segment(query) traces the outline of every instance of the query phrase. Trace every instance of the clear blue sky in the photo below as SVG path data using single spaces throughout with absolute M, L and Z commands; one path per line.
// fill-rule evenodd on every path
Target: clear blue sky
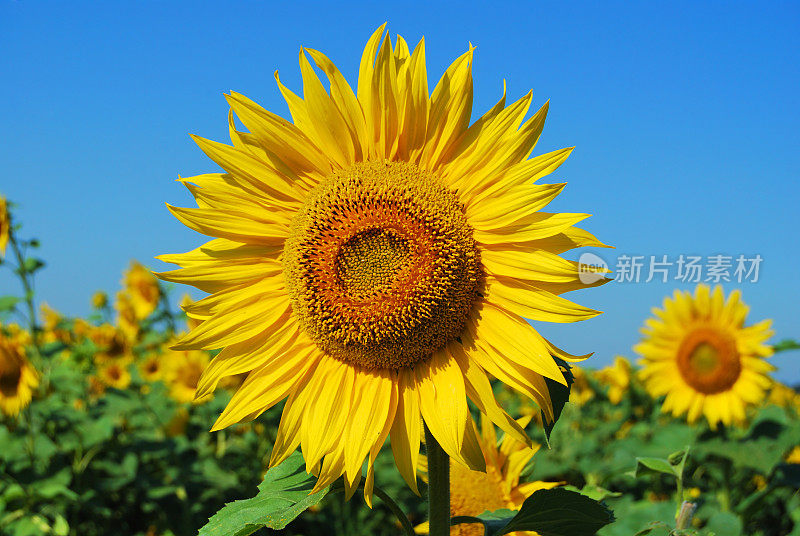
M 275 8 L 268 2 L 53 2 L 0 0 L 0 191 L 19 204 L 26 234 L 40 237 L 48 266 L 39 279 L 37 295 L 72 316 L 87 314 L 89 297 L 95 289 L 117 290 L 121 273 L 132 257 L 160 270 L 155 254 L 190 250 L 202 240 L 170 216 L 163 202 L 188 206 L 188 194 L 172 179 L 216 170 L 190 140 L 188 132 L 223 141 L 227 135 L 225 91 L 237 90 L 286 117 L 287 113 L 271 74 L 278 69 L 285 84 L 300 92 L 297 56 L 301 44 L 326 52 L 353 82 L 362 48 L 370 33 L 383 22 L 410 42 L 426 37 L 429 77 L 438 79 L 443 69 L 472 42 L 477 46 L 474 66 L 476 114 L 495 103 L 506 78 L 510 97 L 518 98 L 532 87 L 536 104 L 551 100 L 549 119 L 536 152 L 575 145 L 576 151 L 551 179 L 570 183 L 552 207 L 562 211 L 594 213 L 585 227 L 618 249 L 598 252 L 613 266 L 618 255 L 762 255 L 760 282 L 740 285 L 751 310 L 750 321 L 773 317 L 777 336 L 800 338 L 798 216 L 800 160 L 800 3 L 728 3 L 434 2 L 372 3 L 299 3 Z M 573 352 L 597 351 L 590 364 L 605 365 L 617 354 L 630 355 L 643 319 L 673 288 L 693 289 L 692 283 L 615 283 L 571 295 L 581 303 L 606 311 L 601 317 L 576 325 L 539 327 Z M 783 380 L 800 382 L 800 353 L 792 352 L 775 359 Z M 0 276 L 0 294 L 16 290 L 6 273 Z

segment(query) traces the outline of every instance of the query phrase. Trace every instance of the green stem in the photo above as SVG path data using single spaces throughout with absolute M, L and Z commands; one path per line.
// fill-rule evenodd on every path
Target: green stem
M 377 486 L 373 486 L 373 494 L 380 498 L 388 507 L 398 520 L 407 536 L 415 536 L 416 534 L 412 525 L 407 516 L 400 507 L 387 493 Z M 340 479 L 330 487 L 330 493 L 344 492 L 344 485 Z M 363 488 L 363 481 L 358 485 L 358 489 Z M 349 516 L 344 516 L 345 520 L 349 520 Z
M 407 536 L 415 536 L 414 529 L 406 515 L 399 506 L 388 494 L 378 487 L 373 487 L 373 493 L 381 499 L 389 508 L 399 521 Z
M 444 451 L 426 425 L 425 430 L 426 450 L 428 469 L 429 532 L 430 536 L 449 536 L 450 530 L 450 492 L 449 457 Z
M 28 322 L 37 361 L 41 359 L 41 354 L 39 346 L 38 327 L 36 321 L 36 316 L 33 298 L 34 292 L 29 278 L 30 274 L 26 270 L 23 256 L 16 238 L 13 228 L 13 221 L 11 221 L 11 215 L 9 212 L 9 241 L 15 256 L 18 267 L 18 273 L 23 287 L 25 300 L 28 310 Z

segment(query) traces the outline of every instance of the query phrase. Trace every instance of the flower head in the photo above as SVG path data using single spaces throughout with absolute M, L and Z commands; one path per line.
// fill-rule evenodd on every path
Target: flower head
M 99 367 L 97 373 L 97 377 L 102 384 L 106 386 L 121 390 L 127 389 L 131 382 L 131 375 L 128 369 L 128 362 L 110 362 Z
M 197 387 L 201 376 L 210 359 L 207 352 L 201 351 L 174 351 L 160 357 L 165 361 L 164 380 L 169 387 L 171 397 L 181 403 L 194 401 Z M 206 401 L 208 397 L 198 397 L 197 401 Z
M 130 342 L 122 330 L 109 324 L 105 324 L 91 329 L 89 337 L 97 348 L 93 358 L 98 365 L 102 365 L 114 362 L 118 362 L 128 364 L 133 361 L 133 351 Z
M 619 404 L 628 389 L 630 384 L 632 368 L 630 362 L 625 358 L 621 356 L 616 356 L 613 365 L 602 369 L 596 372 L 597 379 L 602 383 L 608 386 L 608 395 L 609 401 L 613 404 Z
M 131 262 L 130 267 L 124 275 L 123 282 L 123 287 L 129 298 L 134 315 L 137 320 L 141 320 L 149 316 L 156 308 L 161 297 L 161 292 L 157 280 L 150 271 L 135 260 Z
M 168 207 L 182 223 L 215 239 L 188 253 L 159 257 L 183 268 L 158 274 L 164 280 L 192 284 L 212 295 L 184 308 L 190 318 L 202 322 L 176 344 L 175 349 L 222 349 L 205 370 L 197 385 L 197 397 L 211 393 L 223 377 L 249 373 L 215 425 L 214 430 L 254 418 L 287 397 L 270 464 L 275 465 L 301 445 L 308 469 L 319 476 L 318 489 L 344 474 L 348 498 L 360 482 L 362 461 L 369 457 L 365 494 L 370 501 L 375 456 L 389 434 L 398 468 L 415 490 L 422 418 L 445 451 L 458 463 L 475 470 L 485 469 L 467 404 L 467 397 L 508 435 L 529 443 L 523 429 L 496 403 L 489 381 L 490 374 L 535 401 L 550 421 L 554 415 L 545 379 L 567 383 L 554 357 L 578 360 L 549 343 L 524 319 L 573 323 L 599 314 L 559 296 L 582 286 L 577 264 L 558 255 L 575 247 L 604 245 L 591 234 L 574 226 L 589 215 L 541 211 L 565 186 L 536 184 L 565 160 L 572 149 L 562 149 L 529 159 L 544 124 L 548 104 L 527 119 L 531 93 L 506 106 L 506 97 L 471 124 L 473 47 L 454 61 L 429 95 L 423 41 L 411 52 L 401 36 L 393 43 L 380 27 L 366 43 L 355 92 L 324 53 L 307 49 L 300 52 L 303 98 L 277 82 L 293 117 L 288 122 L 238 93 L 229 94 L 231 146 L 195 137 L 200 148 L 226 172 L 181 179 L 199 203 L 197 208 Z M 324 88 L 311 63 L 326 74 L 331 89 Z M 236 128 L 234 113 L 249 131 Z
M 93 308 L 97 309 L 101 309 L 105 308 L 108 304 L 108 296 L 105 292 L 101 291 L 97 291 L 92 295 L 91 300 L 91 304 Z
M 141 377 L 146 381 L 151 382 L 159 380 L 164 376 L 164 369 L 163 364 L 164 356 L 153 354 L 144 359 L 138 366 Z
M 704 414 L 712 429 L 720 422 L 726 425 L 742 423 L 745 418 L 745 406 L 762 402 L 765 390 L 772 384 L 767 374 L 774 368 L 764 360 L 772 354 L 772 349 L 763 343 L 772 335 L 769 319 L 748 327 L 744 325 L 749 308 L 743 304 L 738 290 L 732 292 L 726 302 L 721 286 L 717 286 L 712 293 L 709 286 L 697 285 L 694 295 L 676 290 L 672 298 L 666 298 L 662 309 L 654 309 L 654 317 L 647 320 L 642 331 L 644 338 L 634 349 L 642 355 L 640 376 L 652 396 L 667 395 L 662 410 L 676 416 L 686 414 L 690 424 Z
M 16 338 L 8 337 L 0 330 L 0 411 L 9 416 L 15 416 L 31 402 L 34 390 L 38 385 L 38 375 L 26 357 L 24 346 Z
M 138 337 L 141 328 L 133 304 L 131 296 L 126 291 L 120 291 L 117 294 L 114 306 L 117 312 L 117 316 L 116 323 L 119 328 L 130 341 L 135 341 Z

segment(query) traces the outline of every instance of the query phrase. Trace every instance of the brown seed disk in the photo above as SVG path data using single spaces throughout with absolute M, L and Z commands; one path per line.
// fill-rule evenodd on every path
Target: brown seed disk
M 309 335 L 328 353 L 347 362 L 370 368 L 397 369 L 412 366 L 458 336 L 477 297 L 483 273 L 472 230 L 455 195 L 441 185 L 435 177 L 408 163 L 382 161 L 361 163 L 331 175 L 313 191 L 293 221 L 291 234 L 284 247 L 284 263 L 287 285 L 293 306 Z
M 729 390 L 737 382 L 742 370 L 742 365 L 735 341 L 730 335 L 712 328 L 698 328 L 693 331 L 683 340 L 679 349 L 677 362 L 679 371 L 687 383 L 699 392 L 710 395 Z

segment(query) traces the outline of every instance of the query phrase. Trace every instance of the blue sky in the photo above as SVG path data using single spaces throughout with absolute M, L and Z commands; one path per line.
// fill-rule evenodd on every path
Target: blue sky
M 663 256 L 762 256 L 758 283 L 726 284 L 726 290 L 739 287 L 751 309 L 750 321 L 773 317 L 777 338 L 800 338 L 798 266 L 800 143 L 800 61 L 800 3 L 591 3 L 405 2 L 386 7 L 373 3 L 299 3 L 278 8 L 267 2 L 0 2 L 0 160 L 3 164 L 0 192 L 19 204 L 26 235 L 39 237 L 48 266 L 38 280 L 38 296 L 66 314 L 86 315 L 93 290 L 116 291 L 125 265 L 134 257 L 156 269 L 166 268 L 154 255 L 193 249 L 202 238 L 174 220 L 163 204 L 189 205 L 188 193 L 172 179 L 217 170 L 187 137 L 189 132 L 225 142 L 227 134 L 225 92 L 236 89 L 283 116 L 289 115 L 272 78 L 276 68 L 287 85 L 300 92 L 297 56 L 301 45 L 323 50 L 353 82 L 362 48 L 370 33 L 383 22 L 410 42 L 426 37 L 429 78 L 437 80 L 444 68 L 471 43 L 476 44 L 474 118 L 497 101 L 505 78 L 512 99 L 533 88 L 535 105 L 550 99 L 550 114 L 535 154 L 566 146 L 577 146 L 569 160 L 549 179 L 570 184 L 550 207 L 560 211 L 593 213 L 585 227 L 618 249 L 597 251 L 613 268 L 619 255 Z M 691 289 L 695 285 L 674 280 L 674 265 L 668 283 L 615 283 L 571 294 L 578 301 L 606 312 L 600 317 L 577 325 L 537 326 L 571 352 L 597 352 L 590 365 L 605 365 L 617 354 L 630 356 L 644 317 L 674 288 Z M 800 352 L 776 356 L 780 379 L 800 382 Z M 17 291 L 7 272 L 0 276 L 0 294 Z

